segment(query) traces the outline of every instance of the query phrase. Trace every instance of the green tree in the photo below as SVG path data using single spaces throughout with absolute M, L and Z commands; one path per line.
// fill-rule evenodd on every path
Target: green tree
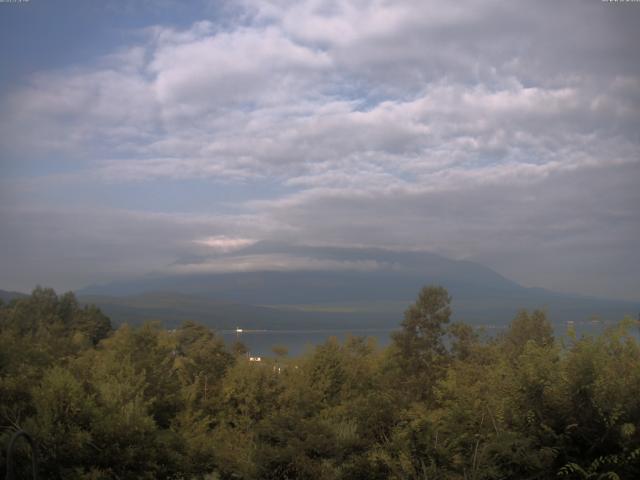
M 97 412 L 93 396 L 88 393 L 70 371 L 61 367 L 54 367 L 46 371 L 41 383 L 33 389 L 33 399 L 35 414 L 24 426 L 38 441 L 40 453 L 40 467 L 46 478 L 57 479 L 71 478 L 78 470 L 92 462 L 92 457 L 96 452 L 96 447 L 93 442 L 92 423 Z
M 552 345 L 554 341 L 553 328 L 543 311 L 535 310 L 531 315 L 525 310 L 521 310 L 511 323 L 507 331 L 502 338 L 503 345 L 508 355 L 514 359 L 522 353 L 527 342 L 532 341 L 540 346 L 547 346 Z
M 437 286 L 427 286 L 422 289 L 415 303 L 406 310 L 401 326 L 402 331 L 395 333 L 392 337 L 400 372 L 406 380 L 405 391 L 418 400 L 430 399 L 432 395 L 432 390 L 438 379 L 442 377 L 446 363 L 447 355 L 443 340 L 451 314 L 451 298 L 445 288 Z

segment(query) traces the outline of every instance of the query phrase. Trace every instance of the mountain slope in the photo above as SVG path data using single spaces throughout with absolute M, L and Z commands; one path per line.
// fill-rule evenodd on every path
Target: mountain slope
M 190 320 L 223 330 L 234 329 L 238 327 L 246 329 L 309 329 L 383 327 L 388 326 L 392 317 L 388 311 L 364 311 L 356 308 L 346 311 L 340 307 L 328 310 L 303 307 L 259 306 L 214 300 L 208 298 L 169 292 L 150 292 L 142 294 L 119 297 L 96 295 L 82 295 L 78 298 L 82 304 L 95 304 L 116 323 L 140 324 L 146 321 L 160 321 L 166 328 L 178 327 L 183 321 Z
M 82 300 L 96 303 L 118 322 L 156 318 L 172 325 L 187 317 L 220 328 L 232 328 L 239 324 L 249 328 L 303 328 L 340 325 L 365 327 L 374 326 L 395 327 L 401 320 L 404 309 L 414 300 L 421 287 L 428 284 L 439 284 L 447 288 L 453 298 L 454 318 L 481 324 L 505 324 L 522 308 L 544 308 L 554 322 L 582 321 L 596 316 L 604 320 L 616 321 L 629 314 L 635 317 L 640 310 L 640 302 L 627 302 L 560 294 L 536 288 L 525 288 L 486 267 L 472 262 L 451 260 L 441 256 L 423 252 L 400 252 L 380 249 L 293 247 L 274 244 L 257 244 L 235 254 L 239 259 L 284 253 L 299 258 L 308 257 L 331 263 L 332 268 L 311 270 L 242 272 L 149 276 L 129 281 L 88 287 L 78 292 Z M 364 269 L 342 268 L 343 263 L 348 267 L 365 265 Z
M 28 295 L 23 293 L 12 291 L 10 291 L 0 290 L 0 300 L 1 300 L 6 303 L 14 299 L 24 298 L 28 296 Z

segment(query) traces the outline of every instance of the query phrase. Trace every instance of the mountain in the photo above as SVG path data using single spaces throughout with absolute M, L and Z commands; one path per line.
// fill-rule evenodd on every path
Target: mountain
M 477 291 L 514 292 L 521 290 L 520 286 L 488 268 L 472 262 L 451 260 L 435 254 L 422 252 L 400 252 L 380 249 L 291 247 L 269 244 L 259 244 L 243 250 L 237 257 L 239 262 L 243 259 L 286 254 L 291 260 L 308 259 L 328 263 L 328 268 L 283 271 L 270 270 L 164 276 L 150 275 L 137 279 L 87 287 L 78 291 L 80 295 L 93 294 L 123 296 L 155 291 L 173 292 L 254 304 L 295 304 L 414 299 L 417 292 L 426 283 L 443 283 L 452 293 Z
M 0 300 L 6 303 L 7 303 L 14 299 L 24 298 L 28 296 L 28 295 L 23 293 L 12 291 L 10 291 L 0 290 Z
M 280 329 L 301 328 L 309 329 L 328 328 L 339 328 L 345 325 L 345 316 L 341 309 L 333 311 L 278 307 L 248 305 L 171 292 L 149 292 L 140 294 L 124 296 L 86 295 L 79 296 L 79 301 L 84 304 L 95 304 L 116 323 L 140 324 L 146 321 L 160 321 L 166 328 L 175 328 L 187 319 L 223 330 L 233 329 L 240 327 L 247 329 Z M 368 312 L 350 311 L 347 316 L 347 326 L 367 326 L 380 327 L 388 325 L 388 318 L 382 311 L 370 316 Z
M 286 255 L 293 260 L 312 259 L 319 267 L 314 269 L 283 271 L 271 270 L 219 273 L 168 275 L 149 275 L 137 279 L 87 287 L 77 292 L 83 302 L 97 303 L 117 323 L 121 321 L 139 322 L 145 319 L 156 318 L 172 326 L 182 319 L 196 320 L 218 328 L 232 328 L 239 325 L 249 328 L 313 328 L 341 325 L 347 327 L 394 327 L 398 325 L 407 306 L 414 301 L 421 287 L 428 284 L 438 284 L 447 288 L 453 298 L 454 318 L 477 324 L 504 325 L 521 309 L 544 308 L 553 322 L 586 321 L 595 318 L 606 321 L 618 321 L 626 315 L 636 316 L 640 310 L 640 303 L 561 294 L 537 288 L 526 288 L 477 263 L 453 260 L 427 252 L 402 252 L 371 248 L 297 247 L 260 243 L 234 253 L 220 255 L 216 258 L 227 262 Z M 211 259 L 188 259 L 191 264 Z

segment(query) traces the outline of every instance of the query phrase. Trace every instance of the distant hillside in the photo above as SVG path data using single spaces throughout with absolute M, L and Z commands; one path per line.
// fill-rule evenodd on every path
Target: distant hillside
M 176 327 L 186 320 L 191 320 L 222 330 L 240 327 L 248 329 L 333 328 L 349 328 L 369 326 L 388 326 L 391 317 L 385 312 L 351 311 L 344 314 L 342 309 L 331 311 L 272 306 L 257 306 L 214 300 L 208 298 L 167 292 L 150 292 L 148 293 L 121 297 L 93 295 L 81 295 L 78 300 L 85 304 L 95 304 L 117 324 L 125 323 L 134 324 L 157 320 L 170 329 Z
M 14 299 L 19 298 L 24 298 L 28 296 L 28 295 L 23 293 L 12 291 L 10 291 L 0 290 L 0 299 L 4 302 L 8 302 Z
M 394 327 L 401 321 L 403 312 L 414 299 L 422 286 L 429 284 L 444 285 L 453 297 L 454 318 L 478 324 L 504 324 L 511 320 L 519 309 L 545 308 L 553 322 L 584 321 L 596 317 L 603 320 L 616 321 L 627 315 L 637 316 L 640 311 L 640 303 L 561 294 L 536 288 L 525 288 L 486 267 L 473 262 L 452 260 L 426 252 L 400 252 L 377 249 L 295 247 L 292 251 L 298 255 L 340 262 L 373 266 L 366 270 L 269 271 L 160 276 L 149 276 L 129 281 L 88 287 L 77 292 L 83 301 L 96 303 L 117 322 L 127 321 L 136 322 L 153 317 L 171 326 L 183 319 L 197 320 L 218 328 L 232 328 L 239 324 L 254 328 L 293 328 L 342 325 L 366 327 Z M 279 245 L 259 244 L 246 249 L 245 254 L 278 253 Z
M 295 247 L 261 243 L 242 250 L 242 255 L 271 255 L 283 253 L 346 265 L 364 265 L 372 267 L 358 271 L 352 268 L 292 271 L 262 271 L 164 276 L 148 276 L 128 281 L 113 282 L 105 285 L 95 285 L 79 290 L 79 294 L 93 294 L 123 296 L 155 291 L 166 291 L 228 300 L 245 304 L 298 304 L 413 299 L 421 287 L 427 283 L 439 283 L 445 285 L 454 295 L 458 292 L 514 292 L 522 290 L 521 286 L 509 280 L 488 268 L 473 262 L 453 260 L 427 252 L 400 252 L 380 249 Z

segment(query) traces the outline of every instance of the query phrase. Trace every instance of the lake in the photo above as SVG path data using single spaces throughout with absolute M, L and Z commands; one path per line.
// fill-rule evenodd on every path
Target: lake
M 379 346 L 386 346 L 390 341 L 390 334 L 398 328 L 390 329 L 337 329 L 315 330 L 245 330 L 238 335 L 235 330 L 224 330 L 219 332 L 227 344 L 231 344 L 237 339 L 244 343 L 252 356 L 273 356 L 272 347 L 276 345 L 285 345 L 289 350 L 289 355 L 294 356 L 299 355 L 304 352 L 306 348 L 321 344 L 331 337 L 335 337 L 342 341 L 349 336 L 374 337 L 377 341 Z
M 253 356 L 273 356 L 272 347 L 276 345 L 285 345 L 289 350 L 289 355 L 294 356 L 302 354 L 306 349 L 323 343 L 331 337 L 335 337 L 342 341 L 349 336 L 371 337 L 375 338 L 379 346 L 383 347 L 388 345 L 391 341 L 390 336 L 392 332 L 400 329 L 400 326 L 393 328 L 347 329 L 330 329 L 318 330 L 310 329 L 288 330 L 243 330 L 242 334 L 232 330 L 226 330 L 218 331 L 222 336 L 227 344 L 231 344 L 237 339 L 243 342 L 249 350 L 249 354 Z M 598 334 L 608 327 L 612 326 L 616 322 L 600 322 L 585 321 L 583 322 L 574 322 L 573 326 L 578 336 Z M 475 327 L 482 328 L 487 336 L 495 335 L 507 327 L 503 325 L 475 325 Z M 554 325 L 555 334 L 559 338 L 565 337 L 567 331 L 568 323 Z M 638 334 L 637 329 L 633 335 Z

